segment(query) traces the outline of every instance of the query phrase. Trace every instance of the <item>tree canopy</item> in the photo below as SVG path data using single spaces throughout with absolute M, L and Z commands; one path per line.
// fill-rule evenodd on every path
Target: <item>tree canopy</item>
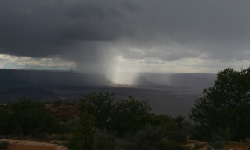
M 195 107 L 191 109 L 190 118 L 192 120 L 197 124 L 201 132 L 203 132 L 209 138 L 214 134 L 218 136 L 222 137 L 226 140 L 227 139 L 237 140 L 236 141 L 242 140 L 244 141 L 247 136 L 250 136 L 250 128 L 249 130 L 250 122 L 250 67 L 248 68 L 237 71 L 231 68 L 227 68 L 219 72 L 215 81 L 214 86 L 203 90 L 203 94 L 204 96 L 196 100 Z
M 151 117 L 151 112 L 150 114 L 151 109 L 150 104 L 149 106 L 148 101 L 143 101 L 135 100 L 134 97 L 130 96 L 129 99 L 120 101 L 116 103 L 112 111 L 111 117 L 110 119 L 111 129 L 119 133 L 118 134 L 118 135 L 122 135 L 129 132 L 135 132 L 145 127 L 145 125 L 149 124 Z
M 187 123 L 184 118 L 180 116 L 175 119 L 170 116 L 162 115 L 156 115 L 151 113 L 151 108 L 147 100 L 136 100 L 134 97 L 130 96 L 126 99 L 118 100 L 120 99 L 115 99 L 115 94 L 103 91 L 86 94 L 84 98 L 80 99 L 79 103 L 80 115 L 79 119 L 80 119 L 79 123 L 76 127 L 73 135 L 68 144 L 69 149 L 108 149 L 129 149 L 133 150 L 138 149 L 179 149 L 181 150 L 188 149 L 188 147 L 183 147 L 181 143 L 185 141 L 188 133 L 190 133 L 188 128 L 191 124 Z M 164 144 L 165 142 L 168 142 L 171 146 Z
M 115 96 L 114 93 L 104 92 L 103 90 L 98 92 L 93 92 L 88 94 L 82 99 L 80 99 L 80 108 L 82 112 L 87 113 L 93 117 L 95 121 L 95 127 L 102 129 L 107 129 L 111 131 L 117 132 L 118 135 L 122 135 L 127 132 L 137 131 L 142 128 L 149 123 L 151 115 L 151 108 L 147 101 L 142 101 L 136 100 L 131 96 L 125 100 L 115 100 Z
M 59 124 L 57 121 L 57 119 L 48 112 L 43 103 L 39 102 L 34 102 L 31 100 L 27 98 L 21 98 L 19 102 L 12 103 L 12 102 L 9 103 L 5 106 L 1 106 L 0 109 L 0 134 L 7 135 L 5 134 L 10 134 L 24 136 L 37 136 L 38 134 L 45 133 L 51 133 L 57 131 Z
M 150 112 L 151 108 L 147 100 L 136 100 L 134 97 L 130 96 L 126 99 L 115 99 L 115 95 L 109 92 L 99 91 L 86 94 L 84 98 L 72 103 L 60 101 L 50 102 L 34 102 L 26 97 L 17 102 L 11 102 L 4 105 L 0 105 L 0 135 L 34 138 L 46 140 L 50 140 L 51 136 L 47 136 L 47 133 L 59 133 L 55 139 L 60 140 L 66 140 L 67 136 L 69 141 L 64 144 L 71 150 L 85 149 L 89 150 L 128 149 L 134 150 L 141 149 L 181 149 L 179 150 L 189 149 L 189 147 L 182 146 L 182 143 L 186 141 L 187 134 L 191 133 L 192 129 L 190 124 L 181 116 L 175 118 L 165 115 L 157 115 Z M 62 109 L 65 113 L 70 112 L 69 119 L 61 118 L 61 113 Z M 77 111 L 72 114 L 72 111 L 68 111 L 68 109 L 76 109 Z M 64 108 L 67 106 L 75 106 L 65 109 Z M 76 112 L 77 117 L 74 116 Z
M 108 125 L 108 121 L 111 115 L 111 113 L 113 109 L 115 101 L 115 97 L 114 93 L 104 92 L 105 91 L 101 91 L 97 92 L 93 92 L 88 94 L 86 94 L 84 98 L 80 99 L 79 103 L 81 112 L 87 113 L 93 116 L 95 120 L 95 126 L 99 128 L 109 128 Z

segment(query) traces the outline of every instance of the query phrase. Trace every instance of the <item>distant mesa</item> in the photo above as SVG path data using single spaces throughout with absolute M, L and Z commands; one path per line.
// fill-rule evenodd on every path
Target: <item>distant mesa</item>
M 65 71 L 37 70 L 19 70 L 5 69 L 1 69 L 0 72 L 0 81 L 2 85 L 12 85 L 10 86 L 17 85 L 57 85 L 78 86 L 99 86 L 108 85 L 112 84 L 112 82 L 108 80 L 105 76 L 106 75 L 89 73 L 87 74 L 85 73 L 73 72 L 73 70 L 69 71 Z
M 106 75 L 94 73 L 87 73 L 75 72 L 72 70 L 68 71 L 48 70 L 22 70 L 4 69 L 0 69 L 0 82 L 2 86 L 10 85 L 11 86 L 16 85 L 20 86 L 31 85 L 52 85 L 75 86 L 109 86 L 116 84 L 104 76 Z M 216 74 L 195 73 L 188 73 L 166 74 L 144 73 L 139 73 L 134 79 L 132 85 L 141 86 L 163 86 L 182 87 L 186 87 L 202 89 L 213 85 L 216 77 Z M 126 82 L 122 84 L 131 84 Z

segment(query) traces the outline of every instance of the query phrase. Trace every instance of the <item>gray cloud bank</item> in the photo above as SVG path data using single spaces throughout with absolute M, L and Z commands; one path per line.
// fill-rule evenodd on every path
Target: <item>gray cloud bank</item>
M 28 0 L 1 0 L 0 5 L 0 53 L 17 56 L 36 57 L 42 57 L 59 56 L 65 60 L 74 61 L 78 67 L 82 66 L 88 69 L 93 68 L 100 69 L 113 62 L 115 56 L 121 56 L 125 59 L 132 60 L 141 60 L 151 58 L 156 58 L 165 61 L 170 61 L 179 60 L 183 58 L 199 58 L 205 60 L 213 60 L 228 61 L 233 59 L 240 61 L 245 60 L 250 61 L 250 20 L 249 16 L 250 12 L 250 1 L 246 0 L 237 1 L 231 0 L 211 0 L 207 1 L 199 0 L 180 0 L 176 1 L 170 0 L 139 0 L 135 1 L 125 0 L 106 0 L 102 1 L 92 0 L 44 0 L 40 1 Z

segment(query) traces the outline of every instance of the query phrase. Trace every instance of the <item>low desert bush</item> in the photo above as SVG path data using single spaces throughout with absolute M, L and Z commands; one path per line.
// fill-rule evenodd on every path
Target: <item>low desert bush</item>
M 213 141 L 215 142 L 210 142 L 211 147 L 208 148 L 208 150 L 219 149 L 224 149 L 224 146 L 225 142 L 223 141 Z
M 203 134 L 202 133 L 198 131 L 195 131 L 190 134 L 190 138 L 188 139 L 192 140 L 205 141 L 209 139 L 207 139 L 208 137 Z
M 183 131 L 169 131 L 167 134 L 167 138 L 171 140 L 173 140 L 177 142 L 185 142 L 187 137 L 187 133 Z
M 11 144 L 7 141 L 1 141 L 0 144 L 0 149 L 7 149 L 10 145 Z
M 59 135 L 54 139 L 62 141 L 66 141 L 67 139 L 67 135 Z
M 138 149 L 151 149 L 149 148 L 153 149 L 150 147 L 156 147 L 156 143 L 160 141 L 160 140 L 164 138 L 164 130 L 160 127 L 145 126 L 147 127 L 143 130 L 138 131 L 136 135 L 133 138 L 133 142 L 135 142 L 137 146 Z
M 164 138 L 165 139 L 162 139 L 159 143 L 158 141 L 157 149 L 162 150 L 188 150 L 191 148 L 189 147 L 182 146 L 182 144 L 177 142 L 173 140 L 169 140 Z
M 206 145 L 202 144 L 196 143 L 193 149 L 191 150 L 198 150 L 205 146 Z
M 214 134 L 213 133 L 209 143 L 211 145 L 211 149 L 223 149 L 225 144 L 227 141 L 227 137 L 224 137 Z
M 95 149 L 98 150 L 109 150 L 109 137 L 106 130 L 102 130 L 104 131 L 96 129 L 95 136 L 94 134 L 95 140 Z
M 44 133 L 36 133 L 38 134 L 34 134 L 34 136 L 26 136 L 32 138 L 30 139 L 44 140 L 48 140 L 48 138 L 46 134 Z
M 78 124 L 80 120 L 77 118 L 75 119 L 70 119 L 64 124 L 65 132 L 73 132 L 74 126 L 75 128 Z
M 137 145 L 127 140 L 123 139 L 116 139 L 116 145 L 114 149 L 115 150 L 137 150 L 136 146 Z

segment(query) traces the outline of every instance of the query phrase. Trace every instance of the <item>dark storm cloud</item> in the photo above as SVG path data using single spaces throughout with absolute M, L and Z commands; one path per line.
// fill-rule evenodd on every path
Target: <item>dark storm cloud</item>
M 250 56 L 249 50 L 250 46 L 249 42 L 250 38 L 250 1 L 219 0 L 190 0 L 168 1 L 158 0 L 154 1 L 150 0 L 140 0 L 134 1 L 110 0 L 104 1 L 90 0 L 86 1 L 76 0 L 46 0 L 42 1 L 26 0 L 12 0 L 10 1 L 0 1 L 0 53 L 20 56 L 43 57 L 54 55 L 60 55 L 63 59 L 73 60 L 80 65 L 86 64 L 92 66 L 93 61 L 97 65 L 108 60 L 112 60 L 112 54 L 121 55 L 126 58 L 133 59 L 156 58 L 168 61 L 175 60 L 188 57 L 195 58 L 203 55 L 203 59 L 226 59 L 249 60 Z M 141 51 L 133 51 L 129 48 L 137 48 Z M 116 48 L 116 52 L 110 50 Z
M 2 49 L 2 53 L 6 53 L 21 56 L 38 56 L 42 57 L 52 55 L 62 54 L 70 50 L 74 50 L 70 48 L 75 46 L 76 42 L 101 41 L 112 41 L 116 39 L 120 36 L 120 28 L 119 13 L 114 9 L 107 10 L 100 5 L 96 5 L 89 3 L 78 2 L 74 3 L 74 1 L 70 2 L 49 1 L 45 4 L 39 2 L 28 0 L 30 1 L 1 1 L 1 23 L 0 32 L 1 34 L 0 45 Z

